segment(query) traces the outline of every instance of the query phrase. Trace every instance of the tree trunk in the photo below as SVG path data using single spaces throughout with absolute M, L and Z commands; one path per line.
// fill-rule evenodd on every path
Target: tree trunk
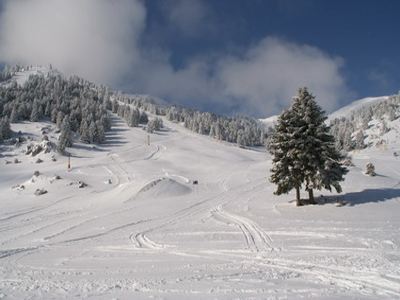
M 313 191 L 313 189 L 309 188 L 308 190 L 309 196 L 309 200 L 310 204 L 316 204 L 316 202 L 314 198 Z
M 300 187 L 296 187 L 296 206 L 301 206 L 302 204 L 301 205 L 300 192 Z

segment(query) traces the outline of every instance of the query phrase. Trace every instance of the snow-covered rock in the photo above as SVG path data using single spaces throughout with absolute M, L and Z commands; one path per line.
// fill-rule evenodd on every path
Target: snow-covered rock
M 33 142 L 29 143 L 26 147 L 26 155 L 36 156 L 37 155 L 41 153 L 49 153 L 55 150 L 55 145 L 51 142 L 47 140 L 44 140 L 40 142 Z

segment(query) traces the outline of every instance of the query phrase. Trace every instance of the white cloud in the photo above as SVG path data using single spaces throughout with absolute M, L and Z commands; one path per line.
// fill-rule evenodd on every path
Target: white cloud
M 192 57 L 183 68 L 175 69 L 170 62 L 168 51 L 145 48 L 139 41 L 145 30 L 146 9 L 141 1 L 137 0 L 7 0 L 0 21 L 0 59 L 8 63 L 41 64 L 47 65 L 51 63 L 61 70 L 69 74 L 78 74 L 91 80 L 116 86 L 123 82 L 126 88 L 133 92 L 148 93 L 178 103 L 208 109 L 218 108 L 222 112 L 245 112 L 260 116 L 265 116 L 280 112 L 282 108 L 287 106 L 299 87 L 307 85 L 315 95 L 324 109 L 331 110 L 337 107 L 339 101 L 347 95 L 347 89 L 341 73 L 342 60 L 328 55 L 314 47 L 297 44 L 275 38 L 266 38 L 244 50 L 240 55 L 212 55 L 200 57 Z M 187 13 L 194 21 L 191 28 L 196 28 L 196 18 L 200 21 L 204 13 L 189 13 L 192 7 L 183 6 L 175 9 L 171 16 L 178 24 L 189 26 L 191 19 L 182 18 Z M 185 5 L 186 1 L 174 0 L 180 5 Z M 203 3 L 197 0 L 193 0 L 186 3 Z
M 316 48 L 305 45 L 299 45 L 275 38 L 266 38 L 256 45 L 247 50 L 243 57 L 232 57 L 221 61 L 219 65 L 219 77 L 224 86 L 224 93 L 227 98 L 246 99 L 242 109 L 252 112 L 279 112 L 281 108 L 287 107 L 299 87 L 308 86 L 324 109 L 330 111 L 336 108 L 341 98 L 346 96 L 347 90 L 343 79 L 340 73 L 342 63 L 341 59 L 328 56 Z
M 111 83 L 118 79 L 117 76 L 126 72 L 139 56 L 136 42 L 143 29 L 145 18 L 145 9 L 140 2 L 133 0 L 121 0 L 117 1 L 103 0 L 6 0 L 0 18 L 0 57 L 8 63 L 37 64 L 47 65 L 51 63 L 67 73 L 75 73 L 99 82 Z
M 147 59 L 147 66 L 142 65 L 140 75 L 134 82 L 139 83 L 138 87 L 179 103 L 209 109 L 214 106 L 223 107 L 225 112 L 242 112 L 260 116 L 265 116 L 278 113 L 290 104 L 292 97 L 296 94 L 299 87 L 307 86 L 316 97 L 320 105 L 327 111 L 331 111 L 338 107 L 341 101 L 349 98 L 349 92 L 341 74 L 342 59 L 329 56 L 317 48 L 304 45 L 299 45 L 275 38 L 266 38 L 244 51 L 243 55 L 229 56 L 219 56 L 211 58 L 203 57 L 193 59 L 183 68 L 176 70 L 168 63 L 167 56 L 156 62 Z

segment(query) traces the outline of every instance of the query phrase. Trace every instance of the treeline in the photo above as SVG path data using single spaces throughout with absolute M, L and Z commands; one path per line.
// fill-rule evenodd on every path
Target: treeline
M 25 69 L 24 68 L 24 67 L 17 65 L 13 66 L 5 66 L 3 70 L 0 71 L 0 82 L 6 81 L 10 79 L 18 72 Z
M 361 108 L 352 111 L 349 116 L 335 119 L 330 122 L 331 132 L 335 138 L 337 148 L 347 151 L 358 149 L 363 149 L 368 146 L 365 142 L 367 136 L 366 131 L 369 127 L 371 121 L 376 120 L 380 122 L 379 134 L 382 135 L 386 133 L 391 129 L 388 123 L 400 117 L 400 94 L 389 97 L 389 99 L 377 102 Z
M 54 73 L 50 73 L 46 76 L 40 75 L 31 75 L 24 85 L 20 86 L 15 82 L 5 85 L 0 85 L 0 117 L 3 118 L 7 117 L 10 123 L 27 120 L 32 121 L 37 121 L 47 119 L 57 124 L 58 128 L 62 129 L 63 122 L 67 120 L 71 131 L 79 133 L 82 141 L 90 143 L 98 143 L 104 141 L 105 131 L 110 129 L 111 125 L 107 110 L 107 105 L 109 106 L 110 92 L 104 87 L 95 85 L 87 81 L 75 76 L 67 79 L 60 75 Z
M 203 135 L 207 135 L 216 139 L 233 143 L 243 146 L 254 146 L 263 145 L 265 136 L 263 125 L 258 121 L 252 118 L 239 116 L 235 117 L 229 117 L 221 116 L 208 112 L 202 112 L 195 110 L 172 105 L 168 105 L 159 103 L 155 100 L 148 96 L 115 94 L 112 102 L 114 107 L 118 103 L 122 103 L 130 105 L 141 111 L 145 111 L 160 116 L 164 116 L 171 121 L 181 123 L 187 128 L 192 131 Z
M 67 79 L 54 70 L 47 75 L 32 75 L 22 87 L 15 82 L 8 83 L 0 87 L 0 117 L 8 117 L 8 121 L 12 123 L 24 120 L 36 121 L 46 118 L 57 124 L 60 129 L 69 128 L 73 132 L 79 133 L 81 140 L 90 143 L 103 142 L 105 131 L 110 128 L 110 122 L 107 110 L 114 112 L 124 119 L 130 127 L 134 127 L 145 123 L 149 132 L 157 131 L 163 126 L 161 118 L 152 119 L 148 125 L 149 119 L 146 112 L 157 116 L 164 116 L 171 121 L 181 123 L 191 131 L 212 137 L 219 140 L 234 143 L 244 146 L 252 146 L 263 145 L 265 136 L 264 127 L 260 122 L 252 118 L 239 116 L 233 117 L 220 116 L 213 113 L 204 112 L 173 105 L 169 105 L 149 96 L 137 95 L 128 95 L 110 91 L 106 88 L 94 84 L 75 76 Z M 4 78 L 9 78 L 19 71 L 29 70 L 31 68 L 16 66 L 11 68 L 9 67 L 2 72 Z M 67 124 L 62 125 L 65 118 L 69 119 Z M 67 134 L 63 136 L 71 136 Z

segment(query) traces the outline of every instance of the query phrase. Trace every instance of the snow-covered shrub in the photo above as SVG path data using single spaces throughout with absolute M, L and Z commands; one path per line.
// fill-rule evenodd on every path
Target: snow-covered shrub
M 374 176 L 376 175 L 375 171 L 375 167 L 371 162 L 366 165 L 366 169 L 365 174 L 370 176 Z
M 48 191 L 44 189 L 35 189 L 37 190 L 33 193 L 37 196 L 38 196 L 48 193 Z

